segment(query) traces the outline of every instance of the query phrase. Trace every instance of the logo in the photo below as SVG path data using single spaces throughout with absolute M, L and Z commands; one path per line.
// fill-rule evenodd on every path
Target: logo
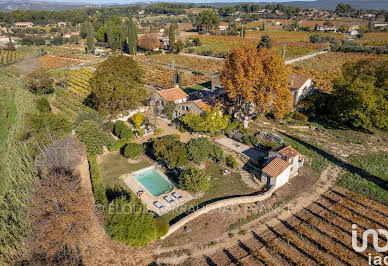
M 355 251 L 359 252 L 363 252 L 366 250 L 368 243 L 368 236 L 371 235 L 373 240 L 373 246 L 375 250 L 382 253 L 388 251 L 388 231 L 387 231 L 383 229 L 375 229 L 377 230 L 370 229 L 366 230 L 362 235 L 362 244 L 360 248 L 358 245 L 357 240 L 357 236 L 358 234 L 356 228 L 357 230 L 357 226 L 356 224 L 352 224 L 352 246 Z M 381 247 L 379 246 L 378 239 L 378 233 L 379 233 L 383 235 L 387 238 L 387 242 L 385 246 Z

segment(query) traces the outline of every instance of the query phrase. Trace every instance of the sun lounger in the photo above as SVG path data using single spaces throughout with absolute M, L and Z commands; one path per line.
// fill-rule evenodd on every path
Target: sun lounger
M 155 207 L 156 207 L 160 210 L 164 209 L 164 205 L 163 205 L 158 201 L 156 201 L 153 203 Z
M 172 204 L 174 201 L 172 198 L 168 196 L 164 196 L 163 198 L 167 203 Z
M 177 199 L 181 199 L 182 197 L 179 193 L 175 192 L 173 192 L 172 195 L 174 197 Z

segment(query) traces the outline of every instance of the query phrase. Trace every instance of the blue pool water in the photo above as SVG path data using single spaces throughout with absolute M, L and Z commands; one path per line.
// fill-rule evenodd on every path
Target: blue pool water
M 135 173 L 134 174 L 135 178 L 154 196 L 158 196 L 167 192 L 173 189 L 173 185 L 166 180 L 153 168 L 149 168 L 142 171 Z

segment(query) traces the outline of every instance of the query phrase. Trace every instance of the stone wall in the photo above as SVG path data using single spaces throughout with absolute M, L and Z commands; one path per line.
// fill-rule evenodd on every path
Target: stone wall
M 220 200 L 204 206 L 198 210 L 194 212 L 189 214 L 174 224 L 170 226 L 169 230 L 165 236 L 161 237 L 161 239 L 164 239 L 175 232 L 187 223 L 193 220 L 201 215 L 217 209 L 233 205 L 255 203 L 253 202 L 262 201 L 271 197 L 275 189 L 271 187 L 271 189 L 262 194 L 258 195 L 248 196 L 236 196 L 235 198 L 231 198 L 223 200 Z

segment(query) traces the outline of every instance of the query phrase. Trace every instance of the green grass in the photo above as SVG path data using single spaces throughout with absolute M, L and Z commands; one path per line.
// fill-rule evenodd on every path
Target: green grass
M 196 206 L 207 201 L 218 198 L 235 195 L 244 195 L 249 194 L 255 192 L 255 190 L 247 186 L 241 179 L 241 175 L 238 173 L 232 173 L 226 176 L 223 176 L 222 173 L 226 168 L 218 163 L 210 160 L 206 164 L 204 170 L 207 175 L 211 177 L 211 186 L 209 190 L 205 192 L 204 196 L 198 199 L 193 200 L 164 215 L 170 221 L 177 216 L 183 213 L 192 207 Z
M 351 158 L 351 164 L 362 169 L 368 173 L 375 176 L 380 178 L 386 181 L 388 181 L 388 154 L 386 153 L 380 152 L 382 153 L 363 155 L 365 156 L 359 156 Z
M 190 86 L 183 89 L 185 91 L 183 92 L 189 93 L 196 92 L 194 91 L 199 91 L 206 88 L 206 87 L 199 84 L 195 84 L 195 85 Z
M 123 157 L 120 153 L 116 152 L 114 153 L 110 153 L 102 157 L 102 161 L 100 164 L 100 169 L 101 173 L 102 181 L 105 187 L 121 186 L 122 184 L 119 179 L 121 175 L 132 172 L 151 165 L 152 164 L 143 157 L 142 156 L 142 160 L 137 163 L 129 163 L 127 158 Z
M 388 191 L 380 187 L 374 183 L 356 174 L 354 174 L 347 172 L 339 178 L 336 183 L 337 186 L 343 187 L 351 191 L 364 196 L 367 198 L 383 204 L 388 206 Z

